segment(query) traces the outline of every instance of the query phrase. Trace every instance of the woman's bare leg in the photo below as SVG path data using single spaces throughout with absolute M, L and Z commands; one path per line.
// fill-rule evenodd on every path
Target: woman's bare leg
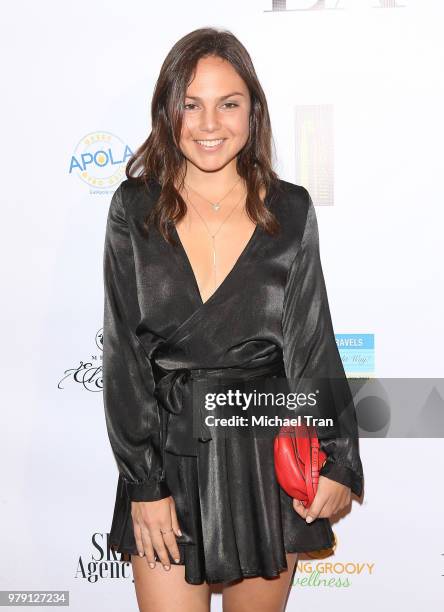
M 248 578 L 224 585 L 223 592 L 223 612 L 250 612 L 253 610 L 256 612 L 284 612 L 297 560 L 297 553 L 286 554 L 288 569 L 281 572 L 279 577 L 269 579 L 260 577 Z
M 185 582 L 185 566 L 172 563 L 168 571 L 164 570 L 160 562 L 156 562 L 156 566 L 153 570 L 149 567 L 145 557 L 140 557 L 136 555 L 131 555 L 132 568 L 136 590 L 136 594 L 140 612 L 210 612 L 210 586 L 205 582 L 199 585 L 193 585 Z

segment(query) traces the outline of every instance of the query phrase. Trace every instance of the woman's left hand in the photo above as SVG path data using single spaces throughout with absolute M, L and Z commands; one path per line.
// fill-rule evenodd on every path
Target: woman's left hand
M 351 497 L 351 489 L 347 486 L 332 480 L 324 476 L 320 476 L 317 491 L 312 503 L 308 508 L 305 508 L 301 501 L 293 498 L 293 507 L 298 514 L 309 523 L 313 521 L 317 518 L 327 518 L 343 509 L 350 503 Z

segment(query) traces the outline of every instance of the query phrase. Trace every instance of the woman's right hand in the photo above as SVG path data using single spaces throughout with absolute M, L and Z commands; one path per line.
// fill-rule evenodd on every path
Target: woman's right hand
M 180 556 L 175 535 L 181 536 L 173 497 L 170 496 L 161 500 L 148 502 L 131 502 L 131 512 L 137 549 L 140 556 L 145 556 L 151 568 L 155 568 L 155 551 L 165 570 L 170 570 L 170 563 L 167 548 L 177 564 L 180 560 Z

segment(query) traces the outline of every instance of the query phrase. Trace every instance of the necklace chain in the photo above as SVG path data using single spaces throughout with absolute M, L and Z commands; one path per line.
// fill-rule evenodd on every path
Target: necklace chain
M 187 183 L 185 183 L 187 187 L 188 187 L 203 199 L 207 202 L 211 204 L 212 207 L 215 212 L 218 212 L 221 207 L 221 203 L 231 192 L 241 179 L 241 177 L 239 177 L 239 178 L 235 183 L 232 188 L 228 191 L 226 195 L 224 196 L 219 200 L 215 202 L 212 202 L 206 198 L 201 194 L 198 192 Z
M 222 222 L 214 234 L 212 234 L 206 222 L 202 216 L 196 208 L 190 199 L 188 198 L 190 203 L 202 221 L 204 225 L 212 240 L 213 261 L 214 283 L 214 290 L 218 289 L 217 288 L 217 263 L 216 252 L 215 239 L 217 234 L 221 228 L 231 216 L 245 196 L 245 192 L 237 202 L 226 218 Z

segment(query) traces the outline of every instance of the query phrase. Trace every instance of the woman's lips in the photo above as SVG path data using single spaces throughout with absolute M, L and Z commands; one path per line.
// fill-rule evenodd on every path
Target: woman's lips
M 222 147 L 226 139 L 222 139 L 222 140 L 223 141 L 216 145 L 210 146 L 206 146 L 200 143 L 196 140 L 197 141 L 194 141 L 199 148 L 199 149 L 209 153 L 217 151 Z

